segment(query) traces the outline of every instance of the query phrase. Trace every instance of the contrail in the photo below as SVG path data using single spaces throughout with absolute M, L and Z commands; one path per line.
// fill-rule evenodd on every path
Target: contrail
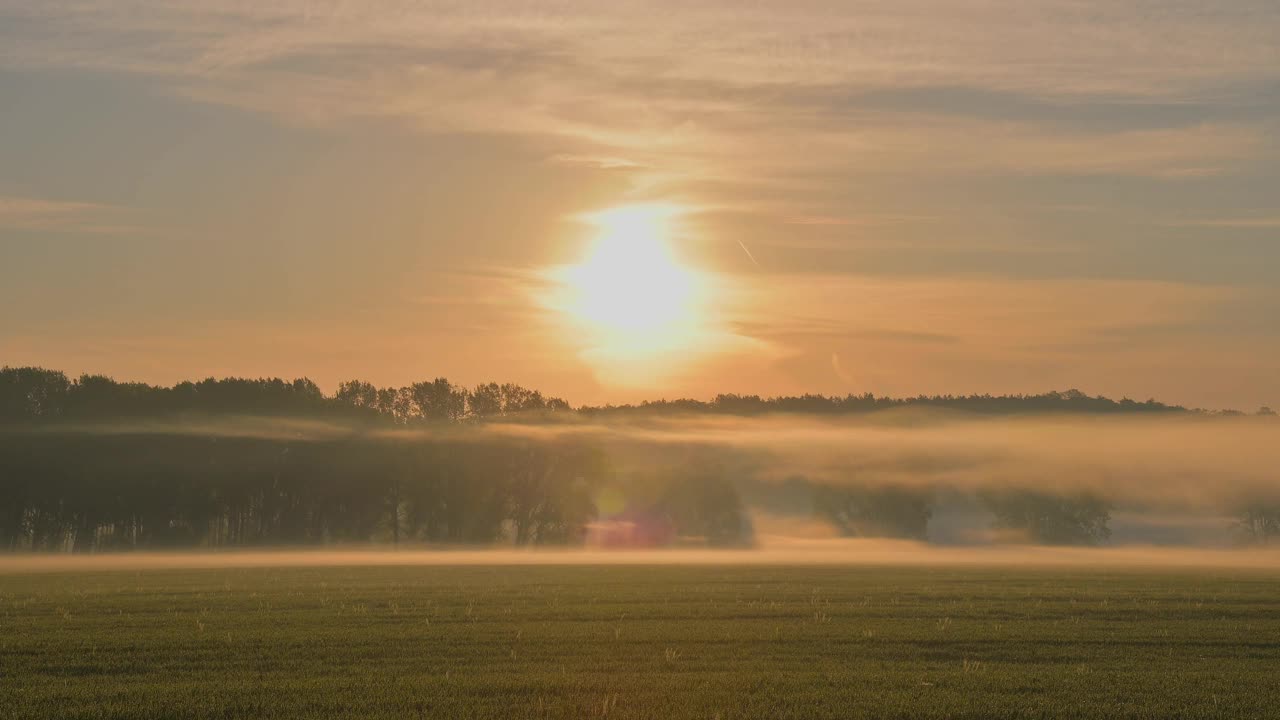
M 759 264 L 745 244 L 741 240 L 737 240 L 738 243 L 743 250 L 751 261 L 759 268 Z
M 848 372 L 845 371 L 841 364 L 837 353 L 832 351 L 831 358 L 831 366 L 836 375 L 843 381 L 847 383 L 852 383 L 853 379 Z

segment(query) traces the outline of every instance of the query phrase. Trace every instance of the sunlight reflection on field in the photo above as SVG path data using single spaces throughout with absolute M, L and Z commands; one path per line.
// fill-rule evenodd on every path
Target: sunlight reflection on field
M 0 555 L 0 573 L 254 567 L 521 565 L 738 565 L 920 565 L 1052 567 L 1097 567 L 1168 569 L 1254 569 L 1280 572 L 1280 548 L 1227 550 L 1133 546 L 1106 548 L 1078 548 L 1021 546 L 937 547 L 913 542 L 851 539 L 821 539 L 762 536 L 758 548 L 727 550 L 699 549 L 647 549 L 625 550 L 580 549 L 534 550 L 490 549 L 444 550 L 383 550 L 355 548 L 336 550 L 273 550 L 218 552 L 130 553 L 87 555 Z

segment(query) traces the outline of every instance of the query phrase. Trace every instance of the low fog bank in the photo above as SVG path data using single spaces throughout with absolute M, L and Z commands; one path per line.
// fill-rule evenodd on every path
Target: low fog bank
M 641 469 L 672 448 L 696 448 L 735 469 L 747 504 L 759 514 L 813 520 L 811 534 L 899 536 L 957 545 L 1042 541 L 1018 528 L 1017 517 L 1046 513 L 1036 499 L 1066 499 L 1071 522 L 1087 522 L 1086 513 L 1106 514 L 1106 529 L 1092 539 L 1114 545 L 1135 544 L 1217 547 L 1268 542 L 1280 536 L 1280 422 L 1275 417 L 1042 415 L 993 417 L 926 409 L 902 409 L 853 418 L 778 415 L 750 418 L 701 417 L 661 418 L 642 422 L 546 427 L 498 425 L 487 431 L 543 440 L 580 434 L 610 446 L 618 461 Z M 928 527 L 912 528 L 910 515 Z M 993 523 L 992 509 L 1006 516 Z
M 964 489 L 1015 487 L 1057 492 L 1091 492 L 1119 501 L 1157 502 L 1173 507 L 1200 507 L 1204 502 L 1230 504 L 1241 497 L 1280 491 L 1280 421 L 1273 417 L 1044 415 L 987 417 L 952 412 L 908 409 L 851 418 L 781 415 L 752 418 L 696 417 L 655 419 L 648 422 L 580 423 L 549 426 L 506 423 L 487 426 L 485 432 L 546 441 L 558 437 L 581 436 L 612 444 L 619 450 L 638 449 L 643 454 L 629 459 L 644 465 L 645 453 L 661 447 L 702 446 L 753 459 L 769 478 L 781 481 L 797 476 L 817 478 L 826 483 L 865 486 L 942 486 Z
M 1217 548 L 1280 542 L 1280 418 L 1183 414 L 990 416 L 927 408 L 901 408 L 853 416 L 774 414 L 747 417 L 697 414 L 545 418 L 395 427 L 289 418 L 217 416 L 54 425 L 0 430 L 0 547 L 39 552 L 359 544 L 624 548 L 635 554 L 598 556 L 602 561 L 640 562 L 649 549 L 685 546 L 752 548 L 751 562 L 796 557 L 785 562 L 865 561 L 869 537 L 917 541 L 899 552 L 949 562 L 972 553 L 992 561 L 1026 552 L 1024 545 L 1110 545 L 1109 561 L 1142 553 L 1168 558 L 1219 557 L 1180 550 L 1156 551 L 1146 546 Z M 566 561 L 567 556 L 515 554 L 512 562 Z M 1223 562 L 1250 562 L 1272 555 L 1222 553 Z M 414 562 L 462 562 L 468 556 L 456 551 Z M 414 554 L 398 553 L 372 562 L 403 562 Z M 486 551 L 475 562 L 502 562 Z M 582 549 L 573 562 L 596 557 Z
M 944 547 L 917 542 L 867 539 L 816 539 L 764 536 L 754 549 L 480 549 L 423 550 L 353 549 L 318 549 L 108 553 L 88 555 L 68 554 L 0 554 L 0 574 L 73 572 L 316 567 L 397 567 L 500 566 L 691 565 L 700 566 L 759 565 L 950 567 L 1005 567 L 1029 570 L 1038 569 L 1192 570 L 1249 570 L 1280 574 L 1280 549 L 1204 549 L 1137 546 L 1102 548 L 1028 546 Z

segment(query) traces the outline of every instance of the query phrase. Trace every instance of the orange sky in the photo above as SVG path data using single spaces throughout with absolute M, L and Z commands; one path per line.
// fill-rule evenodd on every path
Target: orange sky
M 709 394 L 1028 392 L 1063 388 L 1212 407 L 1280 405 L 1280 207 L 1273 189 L 1280 185 L 1280 6 L 1254 0 L 1158 4 L 806 0 L 784 6 L 656 1 L 290 3 L 90 1 L 0 3 L 0 364 L 33 364 L 166 383 L 202 375 L 309 375 L 327 389 L 352 377 L 393 385 L 441 375 L 465 384 L 514 380 L 579 403 Z M 671 208 L 661 226 L 593 222 L 602 212 L 635 206 Z

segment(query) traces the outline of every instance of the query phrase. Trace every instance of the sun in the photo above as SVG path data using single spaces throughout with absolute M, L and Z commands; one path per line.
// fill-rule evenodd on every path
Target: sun
M 603 329 L 626 333 L 651 334 L 678 326 L 691 313 L 696 287 L 696 276 L 677 260 L 671 246 L 671 223 L 677 211 L 665 206 L 628 206 L 586 215 L 584 219 L 599 230 L 587 257 L 579 264 L 566 269 L 563 277 L 573 295 L 570 309 L 579 318 Z
M 585 334 L 589 352 L 598 358 L 636 360 L 686 348 L 697 342 L 706 283 L 702 275 L 682 262 L 673 244 L 678 236 L 681 208 L 667 205 L 629 205 L 577 216 L 594 230 L 584 258 L 577 264 L 560 268 L 556 275 L 560 291 L 555 306 L 572 320 L 579 333 Z

